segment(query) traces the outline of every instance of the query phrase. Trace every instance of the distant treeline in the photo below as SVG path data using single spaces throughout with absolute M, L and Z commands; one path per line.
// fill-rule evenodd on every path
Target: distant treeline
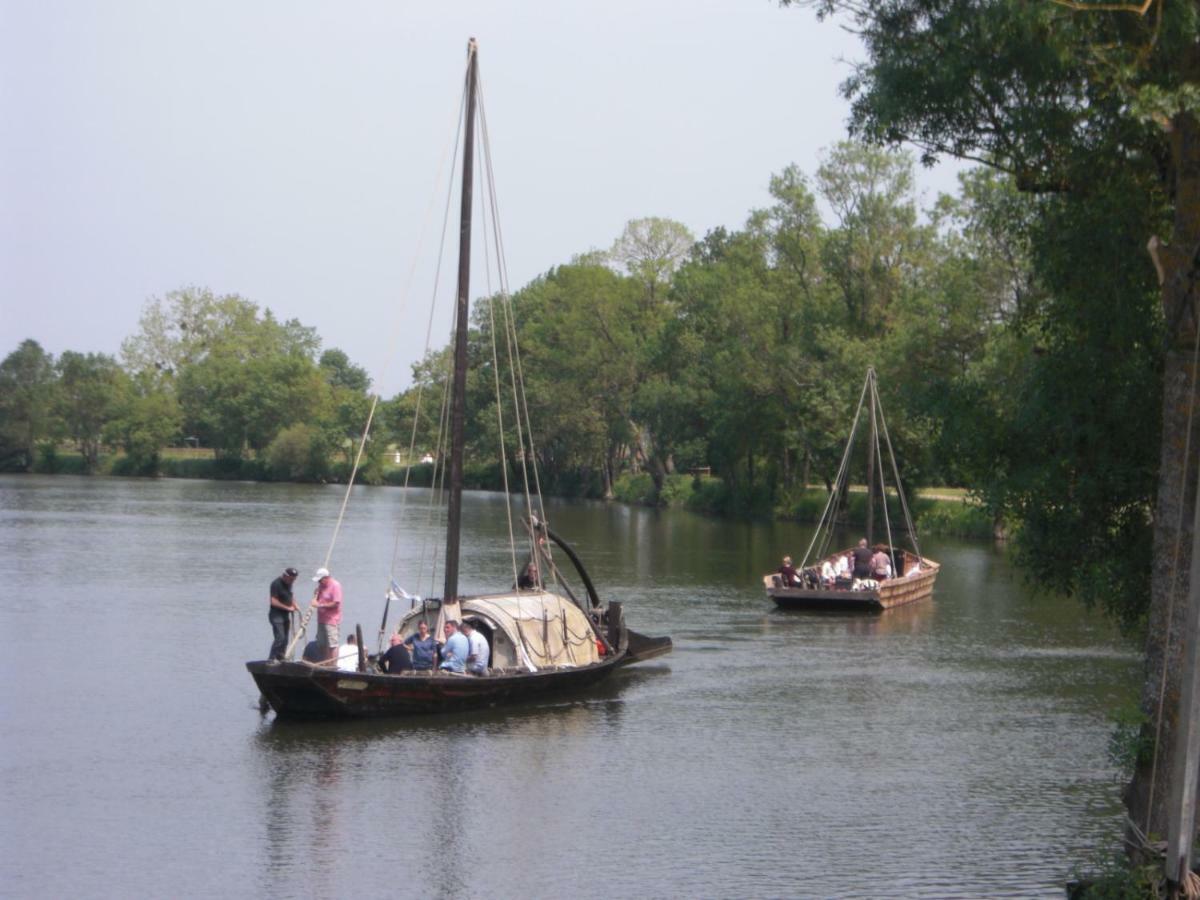
M 1116 206 L 1096 225 L 1106 238 L 1092 247 L 1062 241 L 1061 234 L 1080 234 L 1078 210 L 1057 197 L 1021 194 L 1008 177 L 980 169 L 962 176 L 960 193 L 919 206 L 910 156 L 847 143 L 836 146 L 811 177 L 792 167 L 770 179 L 771 206 L 752 212 L 742 230 L 716 229 L 697 241 L 681 224 L 661 219 L 633 220 L 608 251 L 581 255 L 517 290 L 512 301 L 542 486 L 559 494 L 612 498 L 629 478 L 649 478 L 643 498 L 666 503 L 680 476 L 706 469 L 717 483 L 701 505 L 726 514 L 790 513 L 800 505 L 807 485 L 829 485 L 836 474 L 867 366 L 877 369 L 890 439 L 909 487 L 929 484 L 969 486 L 983 502 L 984 517 L 1017 521 L 1039 546 L 1066 528 L 1098 554 L 1144 530 L 1155 468 L 1153 436 L 1161 391 L 1156 353 L 1162 327 L 1150 279 L 1137 246 L 1145 223 L 1122 220 Z M 29 339 L 0 363 L 0 458 L 7 469 L 31 469 L 61 446 L 74 445 L 92 472 L 103 450 L 120 450 L 127 473 L 160 473 L 164 448 L 190 443 L 213 450 L 218 465 L 272 479 L 331 480 L 348 470 L 370 405 L 368 375 L 337 349 L 324 350 L 313 328 L 279 320 L 247 299 L 188 287 L 151 301 L 119 357 L 68 351 L 55 360 Z M 448 348 L 413 365 L 414 387 L 381 403 L 360 478 L 382 483 L 394 448 L 408 449 L 418 389 L 426 396 L 414 454 L 437 452 L 438 402 L 446 376 Z M 496 423 L 487 303 L 479 303 L 471 331 L 467 454 L 480 466 L 494 454 Z M 850 478 L 862 482 L 865 462 L 857 459 Z

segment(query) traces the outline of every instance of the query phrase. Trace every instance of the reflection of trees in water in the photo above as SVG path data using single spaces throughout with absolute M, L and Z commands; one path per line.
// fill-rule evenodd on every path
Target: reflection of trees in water
M 759 630 L 764 635 L 786 634 L 790 630 L 801 630 L 818 623 L 825 630 L 839 627 L 847 634 L 870 635 L 911 634 L 923 632 L 932 618 L 935 607 L 935 597 L 921 600 L 882 610 L 866 610 L 850 612 L 842 610 L 792 610 L 772 609 L 759 620 Z
M 623 714 L 622 688 L 636 687 L 637 674 L 620 672 L 606 684 L 571 698 L 460 715 L 407 717 L 372 721 L 271 724 L 260 732 L 256 740 L 265 803 L 260 811 L 265 853 L 260 892 L 338 896 L 351 858 L 373 846 L 380 850 L 369 863 L 379 868 L 380 885 L 442 898 L 491 891 L 497 883 L 520 884 L 528 853 L 540 853 L 540 833 L 561 815 L 564 824 L 578 814 L 580 803 L 595 803 L 600 816 L 599 800 L 577 797 L 579 766 L 609 765 L 605 749 Z M 357 878 L 366 874 L 356 863 Z
M 267 784 L 266 803 L 261 811 L 267 856 L 263 882 L 266 893 L 277 893 L 281 885 L 302 882 L 306 893 L 337 896 L 336 869 L 332 863 L 341 841 L 339 834 L 343 799 L 340 795 L 342 742 L 334 740 L 313 740 L 304 731 L 273 725 L 260 733 L 258 741 Z

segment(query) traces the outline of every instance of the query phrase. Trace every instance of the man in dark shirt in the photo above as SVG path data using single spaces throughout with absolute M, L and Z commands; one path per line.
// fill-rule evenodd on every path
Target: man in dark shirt
M 858 546 L 852 551 L 854 565 L 853 570 L 853 576 L 859 579 L 863 579 L 872 577 L 871 563 L 873 552 L 868 545 L 867 540 L 864 538 L 858 542 Z
M 390 648 L 378 658 L 379 667 L 386 673 L 396 674 L 413 668 L 412 659 L 408 648 L 399 634 L 393 634 L 390 640 Z
M 273 631 L 274 638 L 268 659 L 275 660 L 282 660 L 288 643 L 291 613 L 299 611 L 293 600 L 292 585 L 299 573 L 295 568 L 289 567 L 271 583 L 269 591 L 270 595 L 269 618 Z

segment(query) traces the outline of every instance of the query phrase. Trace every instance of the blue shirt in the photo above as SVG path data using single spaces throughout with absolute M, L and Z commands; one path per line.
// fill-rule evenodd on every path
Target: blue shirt
M 404 643 L 412 647 L 412 663 L 414 669 L 431 669 L 435 666 L 436 642 L 432 634 L 423 640 L 417 635 L 411 635 Z
M 467 638 L 460 632 L 456 632 L 447 639 L 442 651 L 443 661 L 440 668 L 460 673 L 465 671 L 465 662 L 469 652 L 469 646 Z

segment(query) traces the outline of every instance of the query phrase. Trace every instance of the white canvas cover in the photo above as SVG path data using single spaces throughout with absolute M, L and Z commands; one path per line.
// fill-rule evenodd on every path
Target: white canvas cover
M 502 631 L 517 651 L 519 664 L 530 672 L 553 667 L 578 667 L 598 662 L 600 658 L 596 643 L 596 636 L 587 617 L 571 600 L 547 591 L 521 591 L 513 593 L 459 598 L 459 603 L 445 606 L 438 610 L 434 633 L 440 635 L 446 617 L 459 621 L 465 616 L 480 616 L 493 628 Z M 403 619 L 399 630 L 405 635 L 415 631 L 415 620 L 422 615 L 418 610 Z

